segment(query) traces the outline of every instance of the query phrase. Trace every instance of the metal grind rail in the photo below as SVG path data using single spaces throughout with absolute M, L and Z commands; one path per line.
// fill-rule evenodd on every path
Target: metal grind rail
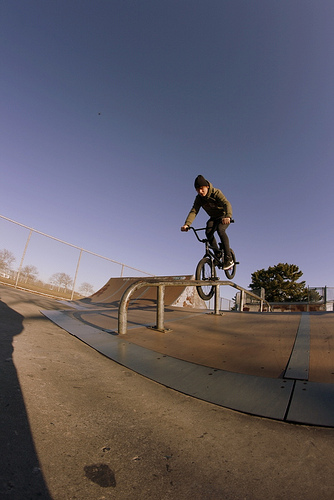
M 219 292 L 219 286 L 230 286 L 240 291 L 241 293 L 241 306 L 243 302 L 245 294 L 249 295 L 261 302 L 260 310 L 262 313 L 263 307 L 263 303 L 267 304 L 268 311 L 272 311 L 270 305 L 268 302 L 257 295 L 232 282 L 228 281 L 207 280 L 204 284 L 202 280 L 191 280 L 173 279 L 169 280 L 149 279 L 144 280 L 139 280 L 129 286 L 124 293 L 119 304 L 118 323 L 118 334 L 125 334 L 127 331 L 127 314 L 130 300 L 134 292 L 143 287 L 157 287 L 157 302 L 156 325 L 153 329 L 164 333 L 166 330 L 164 326 L 164 316 L 165 302 L 164 304 L 165 290 L 166 286 L 178 287 L 183 286 L 215 286 L 215 301 L 214 314 L 219 315 L 220 313 L 219 302 L 220 297 Z

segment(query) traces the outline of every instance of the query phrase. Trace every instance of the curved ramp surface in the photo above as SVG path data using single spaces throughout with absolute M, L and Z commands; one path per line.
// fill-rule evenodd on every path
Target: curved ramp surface
M 132 284 L 141 280 L 137 277 L 130 277 L 126 278 L 121 277 L 117 278 L 112 278 L 99 290 L 89 297 L 75 302 L 78 308 L 91 306 L 112 307 L 118 307 L 120 301 L 125 290 Z M 165 305 L 172 305 L 176 303 L 180 306 L 189 307 L 206 308 L 205 302 L 199 298 L 194 287 L 186 287 L 181 285 L 173 287 L 167 287 L 165 291 Z M 156 296 L 157 292 L 155 288 L 147 286 L 142 288 L 134 294 L 131 303 L 137 306 L 145 306 L 154 305 L 156 301 Z M 190 275 L 184 276 L 175 276 L 171 277 L 165 276 L 156 277 L 160 280 L 168 280 L 172 279 L 176 281 L 181 280 L 188 280 L 194 278 Z
M 334 426 L 334 353 L 330 349 L 329 339 L 333 337 L 334 313 L 226 313 L 216 316 L 203 311 L 166 306 L 165 319 L 170 331 L 163 333 L 146 328 L 155 324 L 155 307 L 134 301 L 129 304 L 129 329 L 127 335 L 117 336 L 117 304 L 102 305 L 98 303 L 85 309 L 66 311 L 42 311 L 49 319 L 111 359 L 145 376 L 176 390 L 221 406 L 251 414 L 285 421 L 325 426 Z

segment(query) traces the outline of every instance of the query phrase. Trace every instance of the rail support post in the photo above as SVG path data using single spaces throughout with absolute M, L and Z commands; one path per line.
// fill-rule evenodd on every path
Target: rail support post
M 164 331 L 164 304 L 165 290 L 165 286 L 160 284 L 157 288 L 157 322 L 156 329 L 160 331 Z
M 156 326 L 153 327 L 149 327 L 150 329 L 164 333 L 172 330 L 166 329 L 164 326 L 164 311 L 165 289 L 165 285 L 160 283 L 157 287 L 157 307 L 156 322 Z
M 244 307 L 245 295 L 244 290 L 241 290 L 240 295 L 240 312 L 243 312 Z
M 219 285 L 215 285 L 215 295 L 214 293 L 215 300 L 214 313 L 215 315 L 219 315 L 220 313 L 220 289 Z

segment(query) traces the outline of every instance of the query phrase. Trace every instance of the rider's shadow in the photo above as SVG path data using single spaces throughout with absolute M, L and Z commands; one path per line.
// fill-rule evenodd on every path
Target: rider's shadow
M 33 440 L 21 389 L 13 359 L 13 339 L 23 331 L 23 317 L 0 300 L 0 435 L 0 498 L 16 499 L 31 498 L 52 499 L 44 481 Z

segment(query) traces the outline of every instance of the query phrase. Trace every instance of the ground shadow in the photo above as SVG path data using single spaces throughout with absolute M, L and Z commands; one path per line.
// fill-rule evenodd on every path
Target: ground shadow
M 15 366 L 13 362 L 13 339 L 23 331 L 23 317 L 0 300 L 0 426 L 0 497 L 16 500 L 39 499 L 51 499 L 42 474 L 33 440 L 26 410 Z

